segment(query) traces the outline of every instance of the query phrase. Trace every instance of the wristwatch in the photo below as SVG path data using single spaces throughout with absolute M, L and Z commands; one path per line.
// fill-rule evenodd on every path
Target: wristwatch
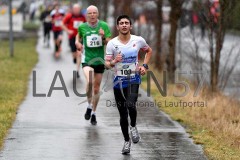
M 145 69 L 149 69 L 148 65 L 147 64 L 143 64 L 143 66 Z

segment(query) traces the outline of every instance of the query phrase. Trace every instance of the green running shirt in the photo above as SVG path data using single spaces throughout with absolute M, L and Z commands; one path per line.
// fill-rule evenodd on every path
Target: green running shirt
M 105 34 L 104 33 L 105 38 L 109 38 L 111 37 L 111 33 L 109 27 L 106 22 L 99 20 L 97 26 L 94 28 L 90 27 L 88 23 L 83 23 L 79 26 L 78 31 L 80 37 L 82 38 L 83 42 L 83 48 L 82 59 L 82 63 L 88 63 L 88 65 L 100 65 L 104 64 L 104 43 L 101 36 L 99 33 L 100 28 L 102 28 L 103 29 Z

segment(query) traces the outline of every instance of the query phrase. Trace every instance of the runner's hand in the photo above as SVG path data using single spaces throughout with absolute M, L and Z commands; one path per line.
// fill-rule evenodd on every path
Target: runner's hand
M 78 51 L 81 51 L 83 47 L 83 45 L 79 42 L 75 42 L 76 47 Z
M 121 62 L 122 60 L 122 55 L 120 51 L 115 58 L 115 60 L 114 58 L 115 63 Z
M 99 30 L 99 35 L 101 35 L 101 37 L 104 37 L 105 33 L 103 29 L 101 27 Z
M 139 71 L 141 75 L 145 75 L 146 71 L 146 68 L 142 66 L 139 66 Z
M 68 35 L 72 35 L 74 32 L 71 30 L 69 30 L 67 31 Z

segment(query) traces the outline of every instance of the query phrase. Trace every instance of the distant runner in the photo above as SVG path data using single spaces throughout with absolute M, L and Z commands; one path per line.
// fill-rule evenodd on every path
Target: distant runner
M 40 18 L 41 22 L 42 21 L 43 26 L 44 42 L 43 41 L 44 45 L 44 46 L 49 47 L 50 47 L 50 32 L 52 28 L 52 20 L 50 14 L 52 10 L 52 7 L 50 5 L 41 13 Z
M 152 54 L 152 50 L 143 38 L 139 36 L 131 35 L 130 31 L 132 28 L 132 24 L 130 18 L 126 15 L 122 15 L 117 18 L 117 28 L 119 35 L 108 42 L 107 46 L 106 51 L 105 63 L 108 68 L 114 67 L 116 72 L 115 71 L 114 86 L 114 94 L 117 106 L 119 111 L 120 117 L 120 124 L 123 135 L 125 140 L 124 145 L 122 150 L 122 154 L 126 154 L 130 153 L 131 144 L 131 139 L 134 144 L 135 143 L 139 143 L 140 137 L 136 125 L 137 112 L 136 105 L 138 94 L 139 86 L 141 82 L 141 75 L 145 74 L 148 67 L 148 63 Z M 138 54 L 140 49 L 146 52 L 145 58 L 142 66 L 138 64 Z M 131 137 L 130 141 L 129 133 L 128 114 L 131 120 L 130 127 Z
M 52 23 L 52 28 L 54 36 L 55 52 L 55 56 L 57 59 L 60 55 L 61 50 L 62 36 L 62 22 L 64 15 L 64 10 L 59 8 L 58 4 L 52 12 L 51 11 Z
M 72 52 L 73 58 L 73 62 L 76 63 L 77 63 L 77 75 L 79 79 L 79 72 L 80 68 L 81 60 L 80 54 L 77 54 L 77 49 L 75 43 L 75 39 L 78 32 L 78 30 L 77 30 L 80 25 L 81 24 L 85 22 L 86 22 L 85 16 L 81 14 L 81 8 L 79 4 L 74 4 L 72 9 L 72 13 L 67 14 L 64 18 L 63 20 L 63 24 L 62 26 L 64 30 L 68 33 L 69 37 L 69 44 Z
M 106 22 L 97 19 L 99 15 L 98 8 L 92 5 L 87 8 L 87 23 L 82 23 L 78 29 L 78 34 L 76 38 L 76 45 L 79 51 L 82 52 L 82 65 L 84 74 L 86 78 L 87 84 L 86 88 L 87 94 L 88 103 L 87 110 L 85 114 L 85 119 L 87 120 L 91 119 L 92 126 L 97 124 L 96 117 L 96 112 L 97 106 L 99 99 L 99 95 L 98 95 L 102 78 L 102 75 L 105 69 L 104 62 L 104 45 L 110 40 L 111 34 L 110 30 Z M 83 45 L 79 42 L 82 40 L 83 41 Z M 89 90 L 92 89 L 94 90 Z

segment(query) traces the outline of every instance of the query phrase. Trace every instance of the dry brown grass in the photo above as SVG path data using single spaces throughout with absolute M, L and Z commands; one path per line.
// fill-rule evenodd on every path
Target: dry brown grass
M 184 102 L 205 102 L 205 107 L 169 107 L 168 105 L 164 105 L 160 108 L 171 116 L 174 120 L 178 121 L 185 126 L 187 130 L 194 139 L 195 143 L 203 145 L 205 152 L 209 159 L 240 159 L 240 102 L 229 97 L 222 95 L 221 93 L 213 94 L 207 89 L 203 89 L 197 97 L 193 97 L 194 91 L 192 90 L 184 97 L 179 98 L 172 96 L 174 92 L 182 92 L 181 88 L 177 87 L 173 85 L 168 85 L 168 97 L 162 97 L 155 86 L 152 82 L 151 88 L 151 92 L 154 99 L 163 104 L 167 103 L 183 101 Z M 158 72 L 154 72 L 159 81 L 161 82 L 162 77 Z M 142 87 L 146 89 L 146 81 L 142 82 Z M 195 88 L 192 85 L 191 88 Z

